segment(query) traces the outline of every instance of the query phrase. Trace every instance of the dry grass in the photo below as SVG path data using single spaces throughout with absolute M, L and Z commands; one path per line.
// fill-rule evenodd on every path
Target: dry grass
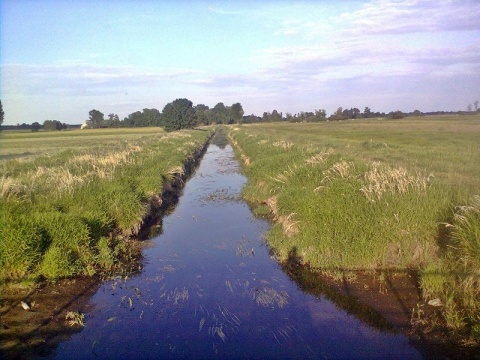
M 386 194 L 404 194 L 408 191 L 413 190 L 423 194 L 426 190 L 428 185 L 433 177 L 433 175 L 425 176 L 421 176 L 420 174 L 412 175 L 404 168 L 400 167 L 395 168 L 375 162 L 371 166 L 370 171 L 366 172 L 364 176 L 364 185 L 359 189 L 370 201 L 374 202 L 381 199 Z

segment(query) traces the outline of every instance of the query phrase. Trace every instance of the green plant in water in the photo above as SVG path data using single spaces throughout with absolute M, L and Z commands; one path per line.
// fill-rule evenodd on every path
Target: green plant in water
M 71 311 L 70 311 L 66 314 L 65 319 L 67 322 L 68 326 L 76 326 L 74 325 L 83 326 L 81 327 L 85 326 L 84 317 L 85 319 L 85 314 L 83 313 Z

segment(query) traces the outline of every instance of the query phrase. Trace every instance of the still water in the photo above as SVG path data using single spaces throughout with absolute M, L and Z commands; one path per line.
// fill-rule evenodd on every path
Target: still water
M 230 145 L 214 141 L 209 147 L 196 173 L 187 183 L 175 211 L 163 219 L 163 233 L 150 240 L 150 246 L 144 250 L 144 266 L 141 273 L 127 278 L 117 278 L 104 283 L 90 301 L 91 310 L 86 315 L 84 329 L 59 345 L 53 356 L 59 359 L 109 358 L 113 359 L 216 358 L 283 358 L 412 359 L 421 358 L 420 352 L 410 346 L 406 337 L 378 330 L 365 324 L 321 296 L 303 293 L 269 254 L 269 250 L 262 237 L 269 228 L 268 223 L 253 216 L 248 206 L 240 198 L 240 192 L 247 179 L 241 174 Z

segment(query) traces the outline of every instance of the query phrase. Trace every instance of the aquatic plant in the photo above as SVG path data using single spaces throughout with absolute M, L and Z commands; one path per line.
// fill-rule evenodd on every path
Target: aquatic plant
M 66 313 L 65 319 L 69 326 L 76 326 L 74 325 L 83 326 L 81 327 L 85 326 L 84 317 L 85 319 L 85 314 L 83 313 L 71 311 L 70 311 Z

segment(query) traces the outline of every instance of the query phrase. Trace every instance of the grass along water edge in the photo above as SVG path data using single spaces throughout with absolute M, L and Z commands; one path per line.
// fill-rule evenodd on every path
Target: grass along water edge
M 136 234 L 151 209 L 153 199 L 157 204 L 167 182 L 183 176 L 210 137 L 212 129 L 205 131 L 191 130 L 168 134 L 153 128 L 147 128 L 142 133 L 133 129 L 133 136 L 127 131 L 106 131 L 108 136 L 101 136 L 102 130 L 94 132 L 71 131 L 62 134 L 62 138 L 71 138 L 71 148 L 62 147 L 56 152 L 44 155 L 11 158 L 0 161 L 1 171 L 0 177 L 2 225 L 0 231 L 0 278 L 2 283 L 37 278 L 55 279 L 79 275 L 89 275 L 110 270 L 124 257 L 129 257 L 130 250 L 124 238 Z M 22 133 L 22 139 L 17 145 L 19 155 L 25 152 L 22 143 L 30 138 Z M 57 137 L 43 133 L 45 142 L 56 141 Z M 92 139 L 108 139 L 108 143 L 92 145 Z M 40 135 L 32 133 L 32 137 L 37 139 Z M 14 152 L 15 148 L 10 146 L 8 152 Z M 55 147 L 45 145 L 49 149 Z
M 443 314 L 449 328 L 480 340 L 478 311 L 480 275 L 477 262 L 480 221 L 470 202 L 480 193 L 479 168 L 480 150 L 477 143 L 480 132 L 480 119 L 471 117 L 450 119 L 433 117 L 390 121 L 386 120 L 315 124 L 263 124 L 231 127 L 229 134 L 249 181 L 243 195 L 259 215 L 267 215 L 275 221 L 266 238 L 281 262 L 286 260 L 293 249 L 302 262 L 319 271 L 330 272 L 347 269 L 352 270 L 406 269 L 418 272 L 425 300 L 440 298 L 443 304 Z M 447 230 L 444 223 L 452 224 Z M 459 238 L 471 240 L 459 242 Z

